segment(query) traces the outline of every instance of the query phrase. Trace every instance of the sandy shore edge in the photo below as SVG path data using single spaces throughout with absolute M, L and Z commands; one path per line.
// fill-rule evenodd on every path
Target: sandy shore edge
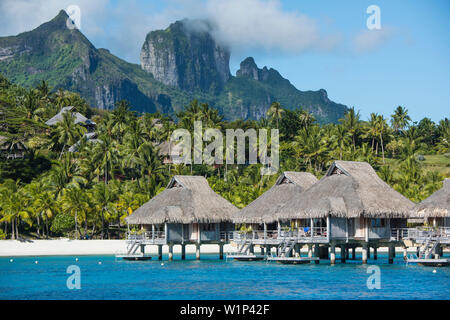
M 0 257 L 36 256 L 54 256 L 65 255 L 69 256 L 80 255 L 113 255 L 119 253 L 123 253 L 126 249 L 126 240 L 75 240 L 63 239 L 61 240 L 32 240 L 28 242 L 13 240 L 0 240 Z M 201 247 L 201 253 L 219 253 L 219 246 L 212 244 L 203 244 Z M 236 252 L 236 245 L 228 244 L 224 246 L 224 253 Z M 153 254 L 157 254 L 157 245 L 146 246 L 146 253 Z M 186 253 L 191 254 L 195 253 L 195 245 L 186 245 Z M 174 245 L 174 254 L 178 254 L 182 251 L 180 245 Z M 387 252 L 388 248 L 379 248 L 377 252 Z M 416 252 L 416 248 L 409 248 L 408 252 L 412 253 Z M 163 245 L 163 253 L 167 253 L 168 247 Z M 302 252 L 307 252 L 307 248 L 303 247 Z M 397 248 L 397 252 L 401 252 L 401 248 Z M 361 252 L 359 247 L 356 252 Z M 256 247 L 255 252 L 260 250 Z

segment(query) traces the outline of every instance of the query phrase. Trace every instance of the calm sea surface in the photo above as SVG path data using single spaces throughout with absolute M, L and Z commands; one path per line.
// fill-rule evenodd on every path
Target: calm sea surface
M 379 266 L 381 271 L 381 289 L 369 290 L 367 286 L 367 266 L 363 266 L 360 261 L 349 261 L 345 264 L 330 265 L 326 263 L 302 265 L 282 265 L 277 263 L 220 261 L 215 255 L 203 255 L 201 261 L 192 260 L 192 255 L 187 261 L 176 260 L 172 262 L 160 261 L 128 262 L 116 259 L 112 256 L 16 257 L 11 263 L 10 258 L 0 258 L 0 299 L 240 299 L 450 299 L 450 267 L 439 268 L 405 265 L 399 255 L 395 264 L 389 266 L 385 255 L 380 254 L 378 261 L 369 260 L 369 266 L 375 264 Z M 66 271 L 70 265 L 78 265 L 81 271 L 81 290 L 68 290 L 66 283 L 69 276 Z

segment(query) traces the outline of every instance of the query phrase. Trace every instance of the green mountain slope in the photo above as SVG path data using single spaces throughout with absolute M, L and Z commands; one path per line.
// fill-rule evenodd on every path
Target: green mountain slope
M 167 29 L 151 32 L 147 37 L 143 47 L 143 53 L 147 55 L 147 68 L 141 61 L 141 66 L 129 63 L 115 56 L 105 49 L 96 49 L 79 30 L 67 28 L 66 23 L 69 16 L 62 10 L 55 18 L 31 31 L 14 36 L 0 38 L 0 72 L 13 82 L 26 87 L 34 86 L 42 80 L 46 80 L 50 86 L 78 92 L 86 99 L 91 106 L 103 109 L 112 109 L 117 101 L 127 99 L 136 111 L 147 112 L 159 111 L 172 115 L 181 110 L 194 98 L 207 102 L 219 110 L 227 120 L 242 119 L 258 119 L 264 116 L 272 101 L 280 101 L 284 108 L 293 109 L 302 107 L 313 113 L 320 122 L 336 122 L 346 111 L 347 107 L 329 101 L 324 90 L 316 91 L 299 91 L 275 70 L 258 69 L 252 58 L 243 61 L 240 72 L 235 76 L 229 75 L 229 54 L 226 48 L 221 48 L 206 32 L 183 34 L 183 22 L 177 22 Z M 243 70 L 247 67 L 255 68 L 262 74 L 260 78 L 249 77 Z M 164 61 L 167 60 L 167 70 L 152 67 L 151 63 Z M 171 47 L 177 58 L 172 63 L 167 52 Z M 161 31 L 164 36 L 157 46 L 152 45 L 151 40 L 161 37 Z M 172 73 L 167 72 L 176 61 L 175 81 Z M 179 61 L 191 61 L 181 65 Z

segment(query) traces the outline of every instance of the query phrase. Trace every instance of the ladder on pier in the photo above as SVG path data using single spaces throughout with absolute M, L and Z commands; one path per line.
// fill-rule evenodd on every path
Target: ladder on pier
M 296 243 L 296 241 L 289 239 L 286 238 L 279 244 L 278 249 L 278 257 L 288 257 L 292 251 Z
M 426 240 L 422 248 L 420 249 L 419 254 L 419 259 L 428 259 L 432 256 L 431 255 L 435 253 L 436 249 L 439 244 L 440 240 L 439 237 L 434 237 L 433 233 L 432 232 Z

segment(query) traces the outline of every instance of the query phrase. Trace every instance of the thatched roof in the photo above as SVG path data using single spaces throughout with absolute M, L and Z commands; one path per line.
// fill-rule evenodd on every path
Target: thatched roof
M 75 124 L 90 125 L 95 125 L 95 122 L 92 121 L 87 118 L 81 114 L 71 110 L 75 108 L 72 106 L 68 106 L 62 108 L 59 113 L 44 123 L 47 125 L 51 126 L 55 125 L 61 121 L 63 120 L 63 114 L 66 112 L 72 112 L 72 114 L 75 118 Z
M 166 189 L 136 210 L 133 214 L 125 219 L 130 224 L 149 224 L 172 223 L 216 223 L 220 222 L 231 221 L 231 216 L 239 210 L 229 202 L 214 192 L 210 187 L 206 179 L 201 176 L 174 176 L 171 180 Z
M 306 218 L 319 218 L 330 216 L 353 218 L 362 216 L 376 218 L 401 217 L 408 217 L 415 204 L 393 189 L 382 180 L 378 176 L 372 167 L 367 162 L 335 161 L 328 170 L 326 175 L 318 182 L 294 199 L 281 208 L 277 218 L 284 220 Z
M 316 177 L 310 173 L 302 172 L 284 172 L 276 181 L 275 185 L 247 206 L 234 215 L 233 222 L 238 223 L 271 223 L 277 221 L 277 216 L 276 215 L 282 205 L 290 201 L 318 181 Z
M 413 216 L 421 218 L 438 217 L 450 217 L 450 179 L 444 179 L 444 186 L 440 189 L 435 192 L 430 196 L 418 204 L 415 208 Z

